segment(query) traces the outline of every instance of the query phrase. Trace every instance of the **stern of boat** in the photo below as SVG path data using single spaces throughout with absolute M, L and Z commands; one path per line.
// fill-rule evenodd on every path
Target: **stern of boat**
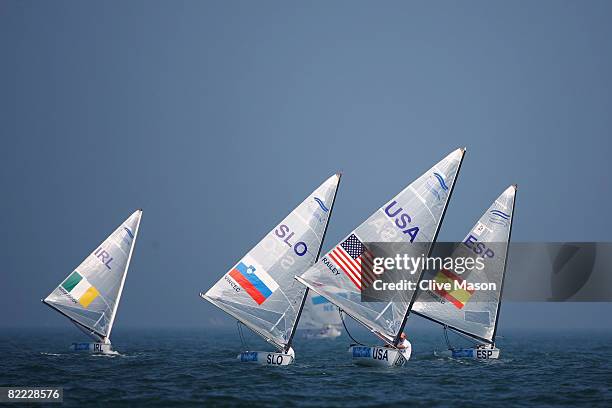
M 348 350 L 352 357 L 354 363 L 358 365 L 371 366 L 401 367 L 405 365 L 407 361 L 402 351 L 390 347 L 370 346 L 351 345 Z
M 113 352 L 112 348 L 110 343 L 92 342 L 78 343 L 76 342 L 71 344 L 70 350 L 74 352 L 82 352 L 96 354 L 112 354 Z
M 236 358 L 241 362 L 249 362 L 256 363 L 261 365 L 278 366 L 284 366 L 292 364 L 294 361 L 295 357 L 291 349 L 290 353 L 269 352 L 257 351 L 245 351 L 240 353 Z

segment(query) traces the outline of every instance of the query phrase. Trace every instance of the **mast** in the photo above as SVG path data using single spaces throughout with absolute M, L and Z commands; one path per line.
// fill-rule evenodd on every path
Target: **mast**
M 288 340 L 284 348 L 284 351 L 287 352 L 290 348 L 296 332 L 299 321 L 309 293 L 309 289 L 307 285 L 303 296 L 301 302 L 297 315 Z M 334 206 L 342 175 L 342 172 L 337 172 L 338 180 L 332 201 L 328 218 L 327 223 L 323 232 L 321 240 L 321 244 L 319 246 L 317 254 L 315 258 L 314 263 L 318 262 L 318 261 L 322 248 L 325 237 L 333 211 Z
M 458 178 L 466 150 L 465 146 L 462 150 L 461 160 L 460 160 L 455 177 L 438 224 L 435 231 L 433 239 L 428 251 L 427 258 L 431 255 L 433 249 L 434 243 L 435 243 L 440 229 L 453 192 Z M 403 331 L 418 293 L 418 284 L 417 288 L 411 299 L 398 331 L 394 340 L 393 341 L 393 346 L 397 346 L 399 343 L 401 334 Z M 424 271 L 423 267 L 420 272 L 419 277 L 417 283 L 422 279 Z
M 139 215 L 138 220 L 134 234 L 134 238 L 131 246 L 124 272 L 120 285 L 118 294 L 112 313 L 109 324 L 108 333 L 104 338 L 105 342 L 109 342 L 110 336 L 113 326 L 115 319 L 116 314 L 121 297 L 127 275 L 129 268 L 132 255 L 135 246 L 141 220 L 142 214 L 142 209 L 139 209 Z
M 516 193 L 518 189 L 517 184 L 514 184 L 515 193 L 513 197 L 512 217 L 511 217 L 507 244 L 505 257 L 504 262 L 504 267 L 500 289 L 500 292 L 494 327 L 492 338 L 492 344 L 495 345 L 495 339 L 497 330 L 497 326 L 500 313 L 502 298 L 507 265 L 508 256 L 509 252 L 509 247 L 511 240 L 511 235 L 513 222 L 514 218 L 516 197 Z

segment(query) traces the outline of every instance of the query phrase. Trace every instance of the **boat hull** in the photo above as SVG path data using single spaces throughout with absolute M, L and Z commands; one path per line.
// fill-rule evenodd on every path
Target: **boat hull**
M 499 359 L 500 349 L 496 348 L 464 348 L 460 349 L 456 349 L 440 352 L 434 353 L 439 356 L 455 358 L 456 359 L 465 359 L 484 360 Z
M 241 362 L 245 362 L 256 363 L 261 365 L 278 366 L 284 366 L 292 364 L 294 361 L 294 355 L 292 354 L 273 352 L 251 351 L 246 351 L 240 353 L 236 358 Z
M 91 343 L 75 343 L 70 346 L 70 350 L 76 352 L 80 352 L 98 354 L 109 354 L 113 353 L 110 343 L 101 343 L 97 342 Z
M 358 365 L 371 366 L 401 367 L 405 365 L 407 361 L 403 354 L 400 350 L 388 347 L 372 346 L 349 346 L 349 352 L 352 357 L 354 363 Z

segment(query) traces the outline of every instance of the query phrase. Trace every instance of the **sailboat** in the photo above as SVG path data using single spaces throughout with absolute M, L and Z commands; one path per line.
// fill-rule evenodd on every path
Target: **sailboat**
M 309 196 L 244 256 L 205 293 L 200 293 L 201 297 L 227 313 L 277 348 L 279 352 L 247 351 L 241 352 L 237 357 L 240 362 L 254 362 L 265 365 L 287 365 L 293 363 L 295 355 L 292 345 L 298 323 L 308 295 L 308 290 L 293 280 L 294 275 L 301 273 L 315 263 L 319 256 L 333 207 L 341 175 L 335 174 L 329 178 Z
M 354 362 L 358 364 L 392 366 L 403 366 L 407 360 L 401 350 L 397 348 L 404 327 L 414 300 L 414 290 L 399 291 L 392 300 L 365 302 L 361 301 L 362 288 L 375 279 L 368 268 L 362 268 L 368 261 L 363 242 L 397 242 L 408 247 L 412 256 L 428 255 L 436 238 L 464 156 L 465 149 L 456 149 L 385 204 L 354 230 L 316 264 L 295 279 L 327 299 L 385 343 L 387 347 L 360 345 L 351 345 L 349 350 Z M 421 279 L 422 269 L 408 278 L 415 282 Z
M 310 292 L 300 323 L 299 329 L 303 332 L 303 336 L 308 339 L 333 339 L 338 337 L 342 334 L 341 330 L 342 322 L 338 308 L 322 296 L 315 294 L 317 293 Z
M 453 281 L 470 283 L 486 283 L 488 290 L 469 291 L 459 288 L 449 291 L 439 290 L 419 291 L 413 309 L 414 313 L 442 325 L 449 350 L 446 354 L 454 358 L 493 359 L 499 358 L 500 350 L 496 347 L 495 342 L 500 311 L 513 218 L 517 186 L 513 185 L 505 190 L 485 212 L 464 239 L 453 252 L 451 257 L 481 257 L 484 266 L 480 269 L 467 270 L 460 274 L 451 270 L 427 272 L 425 279 L 433 279 L 453 283 L 453 288 L 457 287 Z M 447 329 L 474 342 L 474 347 L 455 348 L 449 342 Z
M 82 343 L 73 343 L 70 347 L 72 351 L 80 351 L 96 353 L 112 353 L 110 338 L 122 293 L 139 228 L 142 212 L 139 208 L 129 217 L 111 234 L 49 295 L 42 302 L 69 319 L 79 329 L 92 338 L 93 342 Z

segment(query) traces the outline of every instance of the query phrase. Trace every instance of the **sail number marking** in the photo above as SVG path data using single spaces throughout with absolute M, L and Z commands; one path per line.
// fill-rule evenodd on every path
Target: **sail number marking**
M 94 253 L 94 254 L 100 261 L 103 265 L 104 265 L 110 270 L 112 269 L 111 265 L 110 265 L 113 260 L 113 257 L 105 250 L 101 247 L 99 247 Z
M 308 250 L 306 242 L 300 241 L 294 244 L 291 243 L 291 239 L 295 234 L 286 224 L 282 224 L 277 228 L 276 228 L 274 232 L 277 237 L 281 239 L 283 243 L 284 243 L 290 247 L 292 247 L 296 255 L 300 256 L 304 256 Z
M 477 238 L 470 234 L 463 242 L 465 246 L 473 251 L 477 255 L 482 255 L 483 258 L 493 258 L 495 254 L 493 250 L 485 245 L 483 242 L 478 242 Z
M 266 359 L 267 364 L 274 365 L 282 365 L 283 361 L 283 356 L 279 354 L 267 354 L 267 361 Z
M 352 350 L 353 354 L 353 357 L 358 358 L 370 358 L 376 360 L 384 361 L 388 361 L 388 350 L 384 348 L 373 347 L 361 346 L 354 346 Z
M 397 206 L 397 202 L 394 200 L 389 204 L 384 209 L 385 214 L 394 221 L 395 226 L 400 229 L 402 233 L 407 234 L 410 238 L 411 243 L 415 240 L 418 234 L 419 230 L 419 226 L 410 226 L 413 220 L 409 214 L 401 207 Z
M 477 349 L 476 352 L 476 357 L 479 359 L 489 359 L 493 354 L 494 353 L 493 350 L 481 349 Z

